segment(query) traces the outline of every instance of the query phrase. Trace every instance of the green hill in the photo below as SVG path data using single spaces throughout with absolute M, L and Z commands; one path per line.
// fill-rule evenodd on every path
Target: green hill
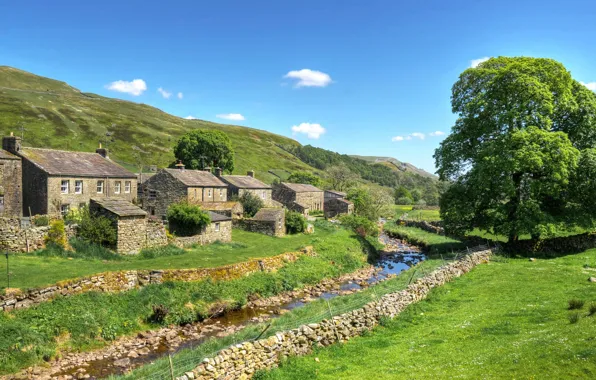
M 438 177 L 422 169 L 418 168 L 411 164 L 403 162 L 391 157 L 365 156 L 351 155 L 351 157 L 357 158 L 363 160 L 373 163 L 377 163 L 382 164 L 394 170 L 398 170 L 398 171 L 415 173 L 428 178 L 438 179 Z
M 272 173 L 302 170 L 317 171 L 278 146 L 299 145 L 297 141 L 265 131 L 244 127 L 227 125 L 198 120 L 188 120 L 168 114 L 156 108 L 147 105 L 81 92 L 65 83 L 6 66 L 0 66 L 0 134 L 5 135 L 12 131 L 16 134 L 24 136 L 23 145 L 94 152 L 100 141 L 109 148 L 111 158 L 132 170 L 138 171 L 139 164 L 165 166 L 174 160 L 172 148 L 179 137 L 187 131 L 197 128 L 215 129 L 225 131 L 232 139 L 236 154 L 236 173 L 244 173 L 248 170 L 255 170 L 260 178 L 270 183 L 276 176 Z

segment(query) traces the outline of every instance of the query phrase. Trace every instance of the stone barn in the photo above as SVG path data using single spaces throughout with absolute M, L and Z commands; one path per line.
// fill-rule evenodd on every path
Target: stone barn
M 354 209 L 353 203 L 345 199 L 346 193 L 341 192 L 333 190 L 326 190 L 324 198 L 324 213 L 326 218 L 332 218 L 341 215 L 348 215 L 353 213 Z
M 22 203 L 22 166 L 20 157 L 12 154 L 5 150 L 0 150 L 0 217 L 4 217 L 21 216 L 23 208 Z
M 279 202 L 289 209 L 299 212 L 306 216 L 312 211 L 324 211 L 324 192 L 312 185 L 308 184 L 298 184 L 281 182 L 273 190 L 273 199 Z
M 123 254 L 136 254 L 147 245 L 147 213 L 142 209 L 123 199 L 117 198 L 100 198 L 90 200 L 90 212 L 107 217 L 112 221 L 117 230 L 116 252 Z
M 236 223 L 237 227 L 246 231 L 260 233 L 272 236 L 280 237 L 285 236 L 285 210 L 278 208 L 261 208 L 253 218 L 238 220 Z

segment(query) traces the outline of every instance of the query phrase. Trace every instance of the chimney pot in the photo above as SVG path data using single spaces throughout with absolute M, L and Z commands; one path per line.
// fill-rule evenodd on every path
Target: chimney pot
M 222 169 L 218 167 L 215 170 L 215 174 L 217 177 L 221 177 L 222 175 Z
M 99 148 L 96 149 L 96 153 L 107 159 L 109 158 L 108 153 L 108 149 L 104 148 L 101 147 L 101 143 L 100 142 Z
M 176 165 L 175 164 L 176 168 L 178 168 L 179 170 L 183 170 L 185 169 L 185 165 L 183 164 L 181 160 L 180 159 Z
M 2 142 L 2 149 L 11 153 L 16 154 L 20 151 L 21 147 L 21 137 L 16 136 L 11 132 L 10 136 L 7 136 L 3 137 Z
M 247 176 L 254 178 L 255 174 L 254 170 L 249 170 L 251 171 L 247 171 Z
M 211 167 L 205 167 L 203 170 L 203 171 L 211 173 Z

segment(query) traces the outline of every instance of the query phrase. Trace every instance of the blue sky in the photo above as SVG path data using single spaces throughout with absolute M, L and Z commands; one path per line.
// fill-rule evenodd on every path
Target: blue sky
M 0 4 L 0 63 L 65 81 L 83 91 L 150 104 L 174 115 L 249 126 L 296 138 L 300 142 L 350 154 L 390 156 L 434 172 L 433 152 L 456 119 L 450 109 L 450 91 L 459 74 L 475 60 L 485 57 L 527 55 L 553 58 L 562 62 L 576 79 L 596 86 L 596 3 L 589 1 L 445 1 L 343 0 L 271 1 L 139 1 L 135 0 L 67 1 L 19 0 Z

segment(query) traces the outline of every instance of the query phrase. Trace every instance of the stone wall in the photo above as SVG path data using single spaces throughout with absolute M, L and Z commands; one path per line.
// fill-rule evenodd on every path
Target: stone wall
M 160 218 L 165 217 L 168 208 L 170 204 L 179 202 L 187 199 L 187 187 L 171 175 L 166 170 L 162 170 L 144 182 L 143 187 L 142 208 L 150 214 Z
M 250 232 L 260 233 L 271 236 L 283 236 L 286 234 L 281 231 L 282 230 L 277 228 L 277 222 L 275 221 L 263 220 L 245 219 L 241 219 L 234 222 L 234 227 Z M 284 227 L 285 230 L 285 224 Z
M 146 226 L 146 247 L 153 247 L 164 246 L 168 244 L 168 240 L 165 227 L 163 223 L 159 220 L 152 218 L 148 218 Z
M 6 250 L 15 253 L 20 253 L 31 252 L 45 247 L 45 239 L 50 227 L 46 226 L 38 227 L 32 226 L 25 228 L 21 228 L 21 218 L 13 217 L 15 218 L 0 218 L 0 250 Z M 67 225 L 65 229 L 67 238 L 75 236 L 76 230 L 76 226 L 72 225 Z
M 324 208 L 324 191 L 318 191 L 316 192 L 304 192 L 296 193 L 296 202 L 307 207 L 311 211 L 322 211 Z
M 211 268 L 178 269 L 164 270 L 136 270 L 102 273 L 91 276 L 60 282 L 48 287 L 35 289 L 23 292 L 0 295 L 0 311 L 9 311 L 15 309 L 26 308 L 52 299 L 59 296 L 70 296 L 88 291 L 111 292 L 118 292 L 140 287 L 153 283 L 161 283 L 165 281 L 198 281 L 210 278 L 214 280 L 226 280 L 240 278 L 252 273 L 263 271 L 271 271 L 279 269 L 287 263 L 296 261 L 301 256 L 306 255 L 311 256 L 316 255 L 311 247 L 307 247 L 300 251 L 286 253 L 276 256 L 242 262 L 221 267 Z
M 15 156 L 8 155 L 2 159 L 3 155 L 0 151 L 0 216 L 4 216 L 8 217 L 15 216 L 21 216 L 23 211 L 22 198 L 22 172 L 21 159 Z
M 347 215 L 352 214 L 354 210 L 354 206 L 352 202 L 346 200 L 341 198 L 328 198 L 324 204 L 324 214 L 326 218 L 330 218 L 335 217 L 341 215 Z
M 147 225 L 145 216 L 131 216 L 127 217 L 119 217 L 117 221 L 117 243 L 116 252 L 122 254 L 135 254 L 140 252 L 140 250 L 147 246 Z
M 197 244 L 202 245 L 210 244 L 218 241 L 226 243 L 232 241 L 232 220 L 226 220 L 228 221 L 214 222 L 210 223 L 200 234 L 186 237 L 176 237 L 174 243 L 176 245 L 180 247 L 185 247 Z
M 301 326 L 294 330 L 279 332 L 269 338 L 235 345 L 221 351 L 215 357 L 204 359 L 202 364 L 193 370 L 193 378 L 202 380 L 224 378 L 228 380 L 237 379 L 247 379 L 253 376 L 256 371 L 275 367 L 284 359 L 293 356 L 310 354 L 314 347 L 328 346 L 338 341 L 345 341 L 377 326 L 382 317 L 394 318 L 408 306 L 425 298 L 431 290 L 469 271 L 478 264 L 489 261 L 492 251 L 481 251 L 466 256 L 460 260 L 450 263 L 419 279 L 400 292 L 384 295 L 379 301 L 368 303 L 362 308 L 316 323 Z M 187 380 L 189 376 L 185 375 L 178 379 Z
M 424 221 L 401 220 L 396 223 L 409 227 L 416 227 L 425 230 L 425 231 L 441 235 L 446 235 L 443 227 L 434 224 L 430 222 Z

